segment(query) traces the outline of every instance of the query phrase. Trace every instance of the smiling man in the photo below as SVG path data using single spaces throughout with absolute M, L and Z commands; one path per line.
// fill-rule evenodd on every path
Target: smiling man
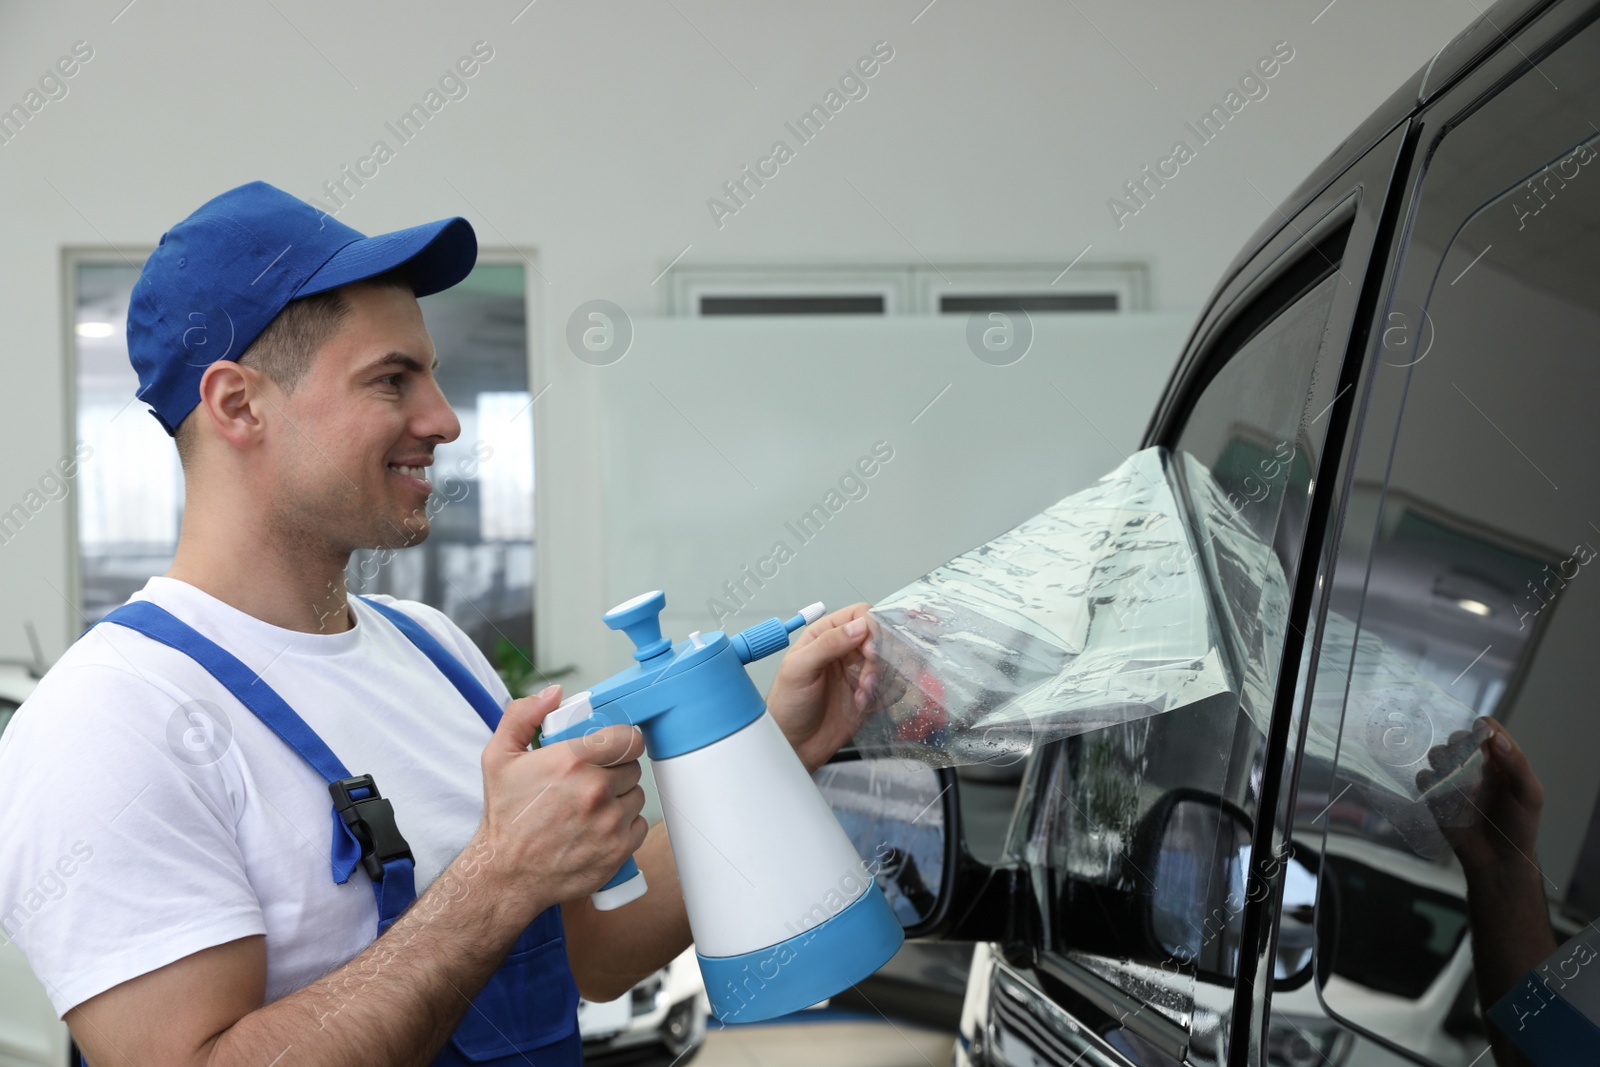
M 559 687 L 516 701 L 477 649 L 440 611 L 416 602 L 347 596 L 343 574 L 353 550 L 411 546 L 428 535 L 429 464 L 461 428 L 433 375 L 437 360 L 416 299 L 460 282 L 477 257 L 473 230 L 459 217 L 370 239 L 270 185 L 253 182 L 215 198 L 171 230 L 147 261 L 130 303 L 128 340 L 143 399 L 176 443 L 186 475 L 186 514 L 174 564 L 80 639 L 47 675 L 0 741 L 0 929 L 20 947 L 93 1065 L 580 1064 L 575 998 L 612 999 L 683 951 L 691 937 L 665 828 L 643 822 L 638 732 L 613 726 L 586 740 L 529 750 L 541 721 L 560 701 Z M 818 767 L 855 731 L 875 677 L 864 650 L 864 603 L 813 623 L 784 659 L 767 702 L 805 765 Z M 587 899 L 633 853 L 651 886 L 642 899 L 605 913 Z

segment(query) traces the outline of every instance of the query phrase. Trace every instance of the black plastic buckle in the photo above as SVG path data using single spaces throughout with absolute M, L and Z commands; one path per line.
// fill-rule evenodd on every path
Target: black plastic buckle
M 407 843 L 397 827 L 391 802 L 381 796 L 371 775 L 360 775 L 328 784 L 335 810 L 362 846 L 362 865 L 374 882 L 383 880 L 383 862 L 401 858 L 414 859 Z M 352 797 L 352 791 L 365 790 L 368 796 Z

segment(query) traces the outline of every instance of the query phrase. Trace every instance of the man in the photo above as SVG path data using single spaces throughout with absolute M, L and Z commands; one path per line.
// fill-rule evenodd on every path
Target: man
M 352 550 L 412 545 L 427 535 L 432 452 L 461 429 L 433 376 L 435 354 L 416 299 L 460 282 L 477 257 L 473 230 L 459 217 L 369 239 L 271 186 L 253 182 L 215 198 L 169 232 L 147 262 L 130 301 L 128 343 L 145 400 L 178 446 L 188 489 L 174 565 L 71 647 L 16 716 L 0 747 L 0 925 L 24 952 L 92 1065 L 117 1065 L 580 1063 L 575 994 L 610 1000 L 682 952 L 691 938 L 665 829 L 642 820 L 638 731 L 614 726 L 579 741 L 529 750 L 543 717 L 560 703 L 559 687 L 516 701 L 466 636 L 441 613 L 420 603 L 347 596 L 343 574 Z M 768 706 L 806 766 L 818 767 L 855 731 L 874 678 L 864 651 L 864 603 L 813 623 L 782 662 Z M 634 853 L 650 891 L 617 911 L 599 912 L 587 900 Z

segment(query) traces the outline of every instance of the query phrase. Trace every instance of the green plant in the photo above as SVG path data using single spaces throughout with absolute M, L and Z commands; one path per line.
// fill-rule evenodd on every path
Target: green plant
M 496 643 L 493 660 L 495 668 L 514 698 L 524 697 L 542 688 L 557 679 L 573 673 L 576 669 L 574 665 L 552 670 L 541 670 L 534 662 L 532 649 L 518 644 L 502 636 Z

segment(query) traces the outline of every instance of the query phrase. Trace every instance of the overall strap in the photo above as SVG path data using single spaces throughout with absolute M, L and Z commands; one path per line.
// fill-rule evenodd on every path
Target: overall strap
M 333 876 L 342 885 L 361 861 L 371 875 L 383 932 L 415 898 L 413 860 L 370 776 L 353 777 L 315 732 L 252 669 L 170 613 L 147 601 L 133 601 L 102 618 L 141 633 L 192 657 L 326 780 L 334 797 Z M 576 1010 L 578 995 L 564 951 L 536 951 L 562 942 L 560 910 L 554 906 L 537 917 L 473 1003 L 468 1016 L 433 1063 L 448 1067 L 466 1059 L 483 1067 L 526 1064 L 528 1051 L 539 1050 L 547 1062 L 580 1065 L 582 1057 Z M 503 711 L 479 680 L 418 623 L 397 609 L 360 597 L 418 647 L 455 686 L 491 730 L 497 728 Z M 387 821 L 363 816 L 361 808 L 371 811 L 380 804 Z M 562 999 L 539 1010 L 535 1006 L 548 1002 L 553 990 Z M 360 828 L 364 841 L 355 837 L 355 826 Z
M 427 656 L 455 686 L 493 732 L 497 728 L 502 716 L 502 709 L 480 681 L 453 655 L 440 644 L 426 629 L 402 612 L 364 596 L 357 597 L 389 620 Z
M 415 898 L 413 858 L 399 835 L 373 834 L 365 816 L 370 811 L 374 827 L 393 830 L 392 810 L 378 792 L 369 775 L 355 779 L 322 740 L 274 690 L 238 658 L 166 610 L 148 601 L 132 601 L 108 613 L 100 622 L 112 622 L 142 634 L 189 656 L 208 672 L 328 783 L 334 795 L 331 866 L 334 883 L 345 885 L 359 861 L 368 869 L 379 911 L 378 933 L 383 933 Z M 365 844 L 357 835 L 358 828 L 369 836 Z

